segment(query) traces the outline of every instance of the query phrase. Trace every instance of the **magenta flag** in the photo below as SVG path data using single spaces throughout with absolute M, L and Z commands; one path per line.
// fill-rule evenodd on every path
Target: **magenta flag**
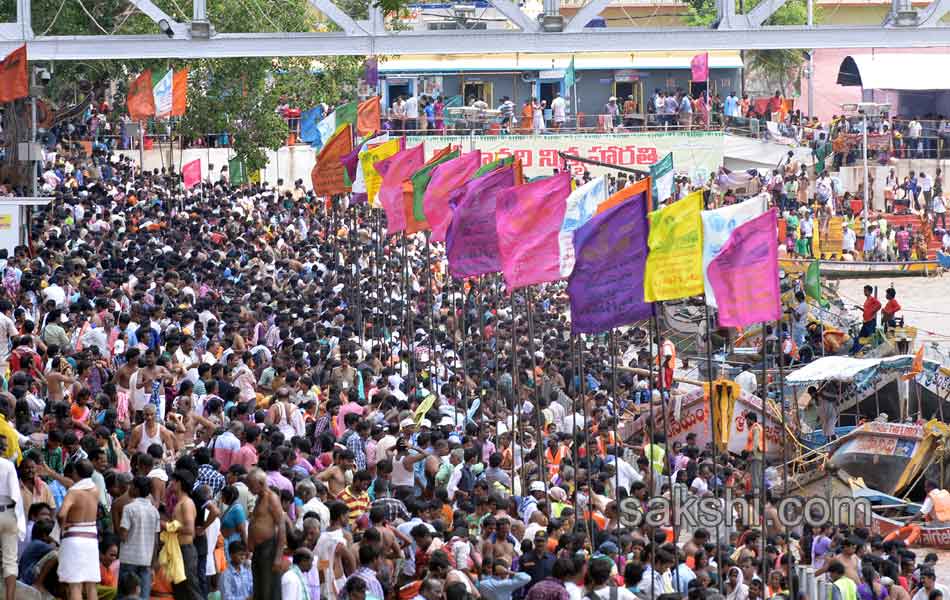
M 452 214 L 448 201 L 452 191 L 464 185 L 474 174 L 481 165 L 481 154 L 478 149 L 452 160 L 447 161 L 439 165 L 433 171 L 423 199 L 423 208 L 426 219 L 432 230 L 431 241 L 445 241 L 445 237 Z
M 503 190 L 497 195 L 496 221 L 503 271 L 509 291 L 535 284 L 561 279 L 559 234 L 566 210 L 566 200 L 571 192 L 571 176 L 565 172 L 551 177 Z
M 183 181 L 185 189 L 189 189 L 198 184 L 201 180 L 201 163 L 200 159 L 196 159 L 183 166 L 182 171 Z
M 575 265 L 568 280 L 567 291 L 570 299 L 572 332 L 595 334 L 652 317 L 652 304 L 644 301 L 644 274 L 648 249 L 647 193 L 642 193 L 599 214 L 574 231 Z
M 709 57 L 708 53 L 709 52 L 695 55 L 691 60 L 691 80 L 696 82 L 703 81 L 707 81 L 709 76 L 708 57 Z
M 718 304 L 719 326 L 743 327 L 757 323 L 777 320 L 782 316 L 778 271 L 777 232 L 777 216 L 775 208 L 741 225 L 734 230 L 725 244 L 707 267 L 707 274 Z
M 374 163 L 374 167 L 382 176 L 381 186 L 378 195 L 378 200 L 387 214 L 387 234 L 391 235 L 406 230 L 406 220 L 404 211 L 402 182 L 422 167 L 425 161 L 424 154 L 424 146 L 421 144 L 402 151 L 385 159 Z
M 508 167 L 490 172 L 469 182 L 453 191 L 449 199 L 452 210 L 452 218 L 446 234 L 446 248 L 450 274 L 454 277 L 461 278 L 502 271 L 501 257 L 499 253 L 496 220 L 496 204 L 498 192 L 515 185 L 514 167 Z

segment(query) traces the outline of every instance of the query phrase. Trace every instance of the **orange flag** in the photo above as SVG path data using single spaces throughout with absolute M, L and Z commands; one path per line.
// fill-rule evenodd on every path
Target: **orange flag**
M 152 76 L 151 71 L 147 69 L 140 74 L 130 85 L 128 94 L 127 103 L 128 111 L 131 118 L 135 121 L 141 121 L 156 114 L 152 85 Z
M 337 129 L 336 133 L 325 144 L 318 155 L 316 163 L 311 175 L 314 191 L 321 196 L 327 196 L 349 192 L 349 186 L 345 185 L 344 176 L 345 168 L 342 162 L 342 158 L 353 151 L 353 145 L 352 126 L 348 123 Z
M 359 104 L 357 110 L 357 135 L 362 138 L 375 133 L 379 130 L 381 118 L 380 100 L 379 96 L 374 96 Z
M 182 116 L 185 114 L 187 102 L 187 86 L 189 69 L 186 67 L 178 71 L 175 71 L 173 75 L 173 101 L 172 105 L 171 116 Z
M 26 44 L 6 56 L 0 64 L 0 104 L 29 96 L 29 86 L 27 72 L 27 55 Z
M 624 202 L 630 198 L 638 196 L 640 194 L 645 193 L 647 206 L 651 206 L 651 181 L 649 177 L 644 179 L 632 185 L 630 185 L 620 190 L 599 204 L 595 212 L 595 216 L 600 214 Z
M 902 376 L 902 380 L 910 380 L 915 378 L 919 374 L 923 372 L 923 357 L 924 347 L 921 345 L 915 355 L 912 363 L 910 372 Z

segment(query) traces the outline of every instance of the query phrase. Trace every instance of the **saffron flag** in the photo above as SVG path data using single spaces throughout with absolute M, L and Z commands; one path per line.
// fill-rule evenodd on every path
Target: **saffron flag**
M 616 192 L 599 205 L 595 214 L 599 214 L 616 206 L 623 203 L 632 198 L 638 198 L 641 194 L 645 196 L 645 206 L 649 209 L 652 205 L 652 187 L 650 178 L 647 177 Z
M 349 188 L 345 181 L 345 168 L 341 159 L 353 150 L 352 126 L 345 124 L 328 140 L 319 153 L 311 176 L 314 192 L 321 196 L 329 196 L 348 192 Z
M 737 227 L 719 252 L 711 261 L 708 268 L 708 276 L 718 302 L 718 321 L 720 326 L 744 327 L 757 323 L 779 320 L 782 316 L 778 271 L 777 234 L 777 212 L 773 209 Z
M 29 96 L 29 81 L 27 71 L 27 48 L 25 44 L 6 56 L 0 64 L 0 104 L 9 102 Z
M 496 220 L 497 193 L 514 186 L 514 167 L 506 167 L 472 180 L 462 187 L 453 191 L 450 201 L 453 216 L 446 235 L 446 251 L 450 273 L 453 277 L 462 278 L 491 273 L 500 272 L 502 267 Z
M 424 215 L 432 230 L 431 241 L 444 241 L 446 232 L 451 218 L 451 210 L 448 204 L 448 199 L 453 190 L 461 186 L 475 174 L 481 163 L 481 154 L 478 150 L 459 156 L 461 157 L 440 164 L 433 172 L 423 198 Z
M 617 205 L 594 217 L 575 231 L 573 242 L 576 253 L 576 262 L 568 281 L 567 290 L 571 305 L 572 333 L 600 333 L 622 325 L 649 318 L 652 314 L 652 304 L 644 301 L 644 273 L 648 252 L 647 193 L 642 193 L 636 197 Z
M 707 268 L 712 260 L 719 252 L 737 227 L 761 215 L 767 210 L 768 196 L 763 195 L 751 198 L 743 202 L 713 210 L 702 211 L 701 216 L 703 231 L 703 260 L 704 288 L 706 304 L 712 307 L 717 307 L 715 295 L 708 278 Z
M 509 291 L 531 285 L 560 279 L 560 268 L 558 235 L 564 219 L 565 202 L 571 190 L 571 175 L 565 172 L 546 179 L 509 188 L 500 192 L 497 197 L 496 223 L 504 276 Z
M 453 150 L 450 144 L 438 151 L 425 163 L 421 169 L 412 174 L 409 180 L 411 191 L 411 196 L 405 200 L 404 211 L 406 222 L 406 233 L 410 235 L 419 231 L 431 229 L 426 221 L 422 205 L 425 190 L 431 177 L 431 172 L 441 163 L 457 158 L 461 154 L 459 150 Z M 417 218 L 417 214 L 421 215 L 421 219 Z
M 136 121 L 142 121 L 156 114 L 156 109 L 152 86 L 152 75 L 150 70 L 145 70 L 130 84 L 127 99 L 127 106 L 130 117 Z
M 200 159 L 196 159 L 183 166 L 182 171 L 183 181 L 185 189 L 189 189 L 198 184 L 201 180 L 201 163 Z
M 709 73 L 708 61 L 709 57 L 708 52 L 695 55 L 691 60 L 691 80 L 695 82 L 703 82 L 708 81 Z
M 911 368 L 909 372 L 901 376 L 902 380 L 909 380 L 913 379 L 918 375 L 923 372 L 923 359 L 924 347 L 922 344 L 916 352 L 912 362 Z
M 673 154 L 671 152 L 658 162 L 649 167 L 650 179 L 653 185 L 652 194 L 653 202 L 657 205 L 671 198 L 673 189 L 674 178 L 675 174 L 673 168 Z
M 320 148 L 323 144 L 318 126 L 324 111 L 320 105 L 306 111 L 302 112 L 300 120 L 300 140 L 316 148 Z
M 153 92 L 155 111 L 155 116 L 160 118 L 183 115 L 185 111 L 187 92 L 187 80 L 188 72 L 187 68 L 177 72 L 170 70 L 161 77 L 153 81 Z
M 357 135 L 362 136 L 371 135 L 380 129 L 381 116 L 380 101 L 379 96 L 375 96 L 359 104 L 357 111 L 357 123 L 356 125 Z
M 607 199 L 607 188 L 605 176 L 600 176 L 573 190 L 566 200 L 565 216 L 559 234 L 560 256 L 560 272 L 562 277 L 568 277 L 573 269 L 575 260 L 574 231 L 589 221 L 595 214 L 599 205 Z
M 382 182 L 382 175 L 375 168 L 376 163 L 392 156 L 403 150 L 402 138 L 390 140 L 374 148 L 369 148 L 364 152 L 360 152 L 360 162 L 363 178 L 363 183 L 368 203 L 373 207 L 379 207 L 377 198 Z M 359 172 L 356 180 L 359 181 Z
M 645 299 L 651 302 L 676 299 L 703 294 L 702 259 L 702 231 L 700 214 L 703 206 L 702 190 L 690 194 L 683 199 L 649 214 L 650 229 L 648 238 L 649 254 L 646 262 L 645 283 Z
M 382 176 L 380 188 L 378 194 L 378 202 L 386 212 L 387 220 L 387 234 L 391 235 L 406 230 L 406 221 L 403 209 L 403 188 L 402 183 L 415 172 L 421 168 L 424 163 L 424 146 L 422 143 L 374 163 L 375 170 Z

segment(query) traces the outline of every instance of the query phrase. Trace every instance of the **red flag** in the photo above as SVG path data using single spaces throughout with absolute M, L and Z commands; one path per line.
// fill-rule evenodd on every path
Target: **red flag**
M 707 81 L 709 76 L 708 57 L 708 52 L 706 53 L 698 54 L 693 57 L 691 61 L 691 80 L 695 82 Z
M 172 105 L 171 116 L 184 116 L 187 104 L 187 86 L 189 69 L 186 67 L 181 70 L 173 72 L 173 84 L 172 88 L 173 94 L 173 101 Z
M 0 104 L 29 96 L 29 85 L 27 73 L 27 55 L 26 44 L 6 56 L 0 64 Z
M 197 185 L 201 180 L 201 163 L 200 159 L 196 159 L 184 165 L 182 172 L 184 185 L 187 190 Z
M 360 138 L 376 133 L 380 128 L 381 115 L 380 108 L 380 99 L 377 95 L 359 104 L 357 110 L 357 134 Z
M 131 118 L 136 121 L 141 121 L 146 119 L 156 113 L 152 84 L 152 76 L 151 71 L 147 69 L 140 74 L 130 85 L 127 100 L 128 111 Z

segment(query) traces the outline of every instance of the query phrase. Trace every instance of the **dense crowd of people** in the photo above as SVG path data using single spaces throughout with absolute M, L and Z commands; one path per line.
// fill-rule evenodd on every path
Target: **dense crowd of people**
M 794 566 L 811 565 L 829 577 L 839 600 L 937 600 L 948 591 L 935 582 L 934 561 L 862 528 L 843 525 L 780 527 L 773 497 L 781 482 L 764 464 L 764 425 L 748 414 L 749 440 L 741 456 L 720 452 L 690 436 L 676 443 L 663 430 L 630 426 L 637 416 L 663 407 L 688 387 L 673 376 L 679 365 L 672 342 L 637 327 L 608 336 L 571 336 L 563 284 L 507 295 L 498 276 L 456 281 L 447 275 L 444 248 L 421 235 L 385 238 L 381 211 L 316 196 L 301 183 L 231 186 L 225 177 L 185 191 L 175 171 L 140 172 L 127 156 L 113 162 L 98 154 L 91 159 L 63 154 L 43 168 L 42 184 L 53 202 L 32 215 L 30 244 L 0 258 L 0 367 L 5 384 L 0 403 L 0 501 L 0 541 L 7 600 L 29 593 L 79 598 L 273 599 L 538 600 L 802 599 Z M 630 506 L 648 510 L 652 498 L 675 498 L 678 491 L 718 502 L 738 520 L 713 527 L 636 520 Z M 723 504 L 731 493 L 747 510 Z

